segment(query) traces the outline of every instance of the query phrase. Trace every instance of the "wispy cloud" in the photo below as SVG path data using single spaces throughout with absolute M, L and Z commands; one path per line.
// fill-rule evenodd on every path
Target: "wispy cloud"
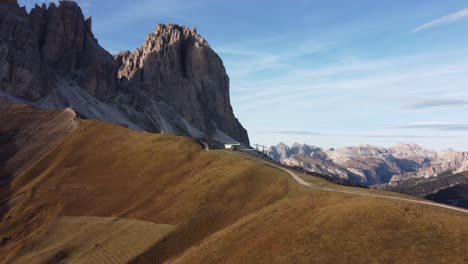
M 231 45 L 213 47 L 215 51 L 223 57 L 231 57 L 225 62 L 230 76 L 240 79 L 256 73 L 268 70 L 292 70 L 297 67 L 292 61 L 301 57 L 322 52 L 330 47 L 331 43 L 319 43 L 310 39 L 303 40 L 300 44 L 294 45 L 294 47 L 286 47 L 278 48 L 282 51 L 277 50 L 271 51 L 269 47 L 276 45 L 282 41 L 277 37 L 267 37 L 258 41 L 247 41 L 244 43 L 238 43 Z
M 433 121 L 435 122 L 418 122 L 401 125 L 391 127 L 393 128 L 398 129 L 427 129 L 431 130 L 448 131 L 468 131 L 468 123 L 443 122 L 439 122 Z
M 437 26 L 445 24 L 449 24 L 458 21 L 462 19 L 468 18 L 468 8 L 466 8 L 455 13 L 442 17 L 426 23 L 415 28 L 410 32 L 414 33 L 419 32 Z
M 466 51 L 462 51 L 433 54 L 424 54 L 417 56 L 403 56 L 390 59 L 382 59 L 370 60 L 356 58 L 340 61 L 325 67 L 311 67 L 293 68 L 264 80 L 247 81 L 233 85 L 239 94 L 236 98 L 239 102 L 236 108 L 243 109 L 259 108 L 263 105 L 272 105 L 280 103 L 286 100 L 293 101 L 297 104 L 302 102 L 310 104 L 312 100 L 318 99 L 333 102 L 329 99 L 338 96 L 347 96 L 350 102 L 359 94 L 372 95 L 392 90 L 403 95 L 407 87 L 402 87 L 413 83 L 419 86 L 412 86 L 412 95 L 420 92 L 427 95 L 431 92 L 438 93 L 441 89 L 434 87 L 420 86 L 429 80 L 437 81 L 447 77 L 451 83 L 446 82 L 454 87 L 449 91 L 453 91 L 464 82 L 463 78 L 468 72 L 468 67 Z M 462 103 L 452 100 L 428 100 L 428 102 L 418 102 L 413 105 L 407 106 L 411 108 L 434 107 L 438 104 L 452 105 Z M 435 65 L 433 61 L 439 61 Z M 390 102 L 385 100 L 386 105 Z M 447 93 L 447 97 L 452 96 Z
M 285 135 L 301 135 L 299 136 L 308 135 L 323 135 L 317 132 L 309 131 L 289 131 L 283 130 L 281 131 L 265 131 L 258 133 L 261 134 L 268 134 Z
M 454 99 L 430 99 L 426 100 L 423 100 L 413 103 L 408 106 L 411 109 L 422 109 L 440 107 L 447 107 L 464 106 L 468 106 L 468 100 Z
M 455 136 L 441 135 L 415 135 L 393 134 L 348 134 L 322 133 L 311 131 L 296 131 L 292 130 L 290 131 L 284 130 L 282 131 L 267 131 L 259 132 L 259 134 L 271 134 L 278 135 L 301 136 L 312 136 L 335 137 L 343 137 L 347 138 L 351 137 L 358 138 L 387 138 L 404 139 L 427 138 L 452 138 Z

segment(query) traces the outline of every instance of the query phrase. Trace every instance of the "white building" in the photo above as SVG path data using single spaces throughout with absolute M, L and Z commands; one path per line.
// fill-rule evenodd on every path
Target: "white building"
M 237 142 L 227 142 L 229 143 L 225 143 L 225 149 L 236 149 L 236 150 L 240 148 L 241 144 Z

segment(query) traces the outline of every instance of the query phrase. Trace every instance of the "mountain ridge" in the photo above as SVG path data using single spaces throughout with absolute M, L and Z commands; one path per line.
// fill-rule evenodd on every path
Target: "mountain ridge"
M 0 191 L 8 189 L 8 193 L 0 193 L 0 232 L 3 236 L 0 248 L 0 263 L 54 263 L 85 259 L 104 260 L 114 263 L 291 263 L 362 263 L 429 263 L 435 259 L 441 262 L 462 263 L 468 253 L 463 248 L 468 243 L 467 213 L 408 201 L 379 198 L 371 195 L 413 198 L 394 193 L 336 185 L 319 178 L 302 175 L 297 175 L 307 181 L 322 188 L 310 188 L 299 184 L 283 171 L 255 160 L 253 155 L 250 159 L 222 150 L 204 150 L 200 143 L 190 138 L 168 134 L 142 133 L 107 122 L 76 119 L 71 110 L 59 111 L 46 111 L 29 106 L 0 103 L 0 107 L 12 110 L 0 111 L 0 119 L 7 120 L 13 115 L 28 118 L 32 128 L 36 128 L 35 124 L 44 124 L 40 129 L 30 129 L 21 122 L 1 122 L 0 133 L 13 135 L 13 142 L 35 141 L 42 144 L 44 135 L 52 136 L 55 145 L 39 157 L 31 157 L 34 161 L 32 165 L 9 181 Z M 77 125 L 62 133 L 51 133 L 57 116 Z M 9 145 L 0 140 L 0 151 Z M 367 196 L 351 194 L 356 192 L 369 194 Z
M 113 56 L 100 46 L 92 31 L 92 18 L 85 18 L 78 4 L 73 1 L 59 1 L 57 6 L 53 1 L 49 4 L 35 5 L 29 13 L 15 3 L 0 3 L 0 62 L 3 67 L 0 71 L 1 83 L 0 99 L 31 104 L 44 109 L 59 109 L 71 107 L 87 118 L 109 121 L 142 131 L 171 133 L 204 139 L 212 144 L 219 144 L 228 141 L 238 141 L 248 145 L 249 141 L 247 132 L 234 115 L 229 96 L 229 80 L 222 61 L 205 40 L 193 29 L 173 24 L 164 25 L 160 24 L 140 48 L 132 53 L 128 52 Z
M 377 184 L 384 184 L 397 185 L 399 181 L 403 181 L 410 178 L 414 178 L 435 177 L 449 172 L 453 174 L 468 170 L 468 152 L 444 151 L 439 152 L 425 149 L 418 145 L 414 144 L 399 144 L 390 148 L 385 148 L 368 145 L 362 145 L 354 147 L 345 147 L 334 149 L 326 149 L 305 144 L 293 144 L 291 148 L 283 143 L 281 143 L 276 146 L 269 147 L 269 152 L 271 157 L 288 165 L 299 166 L 303 167 L 309 171 L 337 176 L 341 178 L 347 178 L 358 183 L 370 185 Z

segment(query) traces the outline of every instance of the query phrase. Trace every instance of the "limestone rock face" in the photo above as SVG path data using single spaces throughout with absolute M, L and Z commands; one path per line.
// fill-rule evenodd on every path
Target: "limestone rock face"
M 35 35 L 31 27 L 29 16 L 24 9 L 18 8 L 17 4 L 12 4 L 7 0 L 8 4 L 0 4 L 0 81 L 1 89 L 15 96 L 24 98 L 37 99 L 45 94 L 42 83 L 41 60 L 38 52 L 39 48 Z
M 18 1 L 16 0 L 0 0 L 0 4 L 9 4 L 11 5 L 18 6 Z
M 81 9 L 75 2 L 67 1 L 61 1 L 58 7 L 52 2 L 48 7 L 44 4 L 40 6 L 36 5 L 29 14 L 23 8 L 19 8 L 16 4 L 0 4 L 0 64 L 0 76 L 2 89 L 12 95 L 28 100 L 36 101 L 52 91 L 57 84 L 57 77 L 66 78 L 77 82 L 79 86 L 96 97 L 101 98 L 112 95 L 116 86 L 116 78 L 117 66 L 112 56 L 99 46 L 91 31 L 91 21 L 84 19 Z
M 151 33 L 142 47 L 133 52 L 123 52 L 113 56 L 100 46 L 92 31 L 92 18 L 85 19 L 79 5 L 72 1 L 59 1 L 58 6 L 54 3 L 37 5 L 28 13 L 14 1 L 0 1 L 0 99 L 31 104 L 48 109 L 71 107 L 87 118 L 99 119 L 114 122 L 135 129 L 152 132 L 166 132 L 200 138 L 213 143 L 220 143 L 236 140 L 245 144 L 249 144 L 247 132 L 234 116 L 229 97 L 229 80 L 222 61 L 205 40 L 193 29 L 172 24 L 158 26 L 155 32 Z
M 191 29 L 173 24 L 158 25 L 154 33 L 150 34 L 142 47 L 131 53 L 127 51 L 114 56 L 119 67 L 118 76 L 126 90 L 139 89 L 153 99 L 160 99 L 166 102 L 186 119 L 190 123 L 195 124 L 196 128 L 209 134 L 216 134 L 217 130 L 221 130 L 244 143 L 248 143 L 247 133 L 234 116 L 229 97 L 229 78 L 226 72 L 222 61 L 219 57 L 211 48 L 205 39 L 198 34 L 195 29 Z
M 41 59 L 50 69 L 60 75 L 77 81 L 78 85 L 91 94 L 99 98 L 104 98 L 114 94 L 116 85 L 116 75 L 117 67 L 112 56 L 99 45 L 92 32 L 91 25 L 91 18 L 85 19 L 80 8 L 75 2 L 69 1 L 61 1 L 58 7 L 52 2 L 48 8 L 43 4 L 41 7 L 37 5 L 31 10 L 30 15 L 31 24 L 39 46 L 39 51 Z

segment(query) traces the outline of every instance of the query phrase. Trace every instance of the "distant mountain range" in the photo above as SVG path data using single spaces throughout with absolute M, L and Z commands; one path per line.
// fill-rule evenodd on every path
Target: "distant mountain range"
M 114 56 L 100 46 L 92 31 L 92 19 L 84 17 L 81 8 L 74 1 L 59 1 L 58 6 L 54 3 L 37 5 L 28 13 L 24 7 L 19 7 L 17 1 L 1 1 L 0 9 L 0 100 L 31 104 L 44 109 L 60 109 L 71 107 L 83 117 L 113 122 L 136 130 L 154 132 L 166 132 L 202 139 L 213 144 L 217 144 L 229 141 L 238 141 L 248 145 L 249 141 L 247 132 L 235 117 L 230 103 L 229 88 L 229 79 L 221 59 L 211 48 L 207 41 L 197 33 L 196 29 L 172 24 L 160 24 L 148 37 L 142 46 L 133 52 L 126 51 Z
M 390 148 L 384 148 L 368 145 L 364 145 L 353 147 L 346 147 L 335 149 L 326 149 L 305 144 L 294 144 L 288 147 L 284 142 L 269 148 L 269 153 L 270 157 L 287 165 L 292 166 L 299 166 L 309 171 L 347 179 L 353 182 L 370 186 L 381 184 L 387 184 L 392 186 L 396 186 L 409 179 L 417 178 L 422 179 L 454 174 L 466 171 L 468 171 L 468 152 L 459 152 L 452 150 L 448 150 L 439 152 L 425 149 L 418 145 L 414 144 L 400 144 Z
M 320 178 L 295 172 L 241 151 L 205 149 L 198 138 L 214 144 L 235 140 L 249 145 L 247 132 L 234 116 L 229 97 L 229 79 L 219 58 L 196 30 L 172 24 L 158 26 L 141 48 L 113 56 L 100 47 L 91 30 L 91 19 L 85 19 L 76 2 L 66 0 L 35 7 L 29 13 L 14 0 L 0 1 L 0 99 L 13 102 L 0 102 L 0 264 L 69 263 L 182 263 L 216 264 L 221 263 L 465 263 L 468 258 L 468 210 L 431 203 L 396 193 L 338 185 Z M 461 206 L 465 205 L 466 181 L 460 176 L 444 175 L 464 168 L 464 154 L 455 152 L 432 152 L 413 145 L 404 145 L 389 149 L 366 146 L 334 150 L 302 145 L 287 146 L 282 144 L 271 149 L 271 155 L 285 163 L 294 164 L 368 185 L 384 183 L 384 187 L 408 187 L 411 192 L 416 190 L 409 182 L 425 188 L 420 192 L 426 198 Z M 424 179 L 431 171 L 438 182 L 422 185 L 414 179 Z M 147 133 L 142 131 L 171 133 Z
M 288 166 L 299 167 L 310 172 L 328 176 L 330 180 L 341 184 L 347 181 L 353 184 L 402 193 L 452 205 L 468 208 L 468 197 L 464 192 L 468 187 L 468 152 L 458 152 L 450 149 L 441 152 L 425 149 L 415 144 L 400 144 L 390 148 L 384 148 L 368 145 L 364 145 L 353 147 L 346 147 L 335 149 L 326 149 L 305 144 L 296 143 L 290 146 L 281 143 L 268 149 L 268 156 Z
M 438 202 L 461 207 L 468 208 L 468 172 L 463 172 L 461 173 L 441 175 L 434 177 L 424 178 L 426 177 L 417 177 L 409 178 L 401 182 L 397 185 L 390 185 L 378 186 L 382 189 L 424 198 Z

